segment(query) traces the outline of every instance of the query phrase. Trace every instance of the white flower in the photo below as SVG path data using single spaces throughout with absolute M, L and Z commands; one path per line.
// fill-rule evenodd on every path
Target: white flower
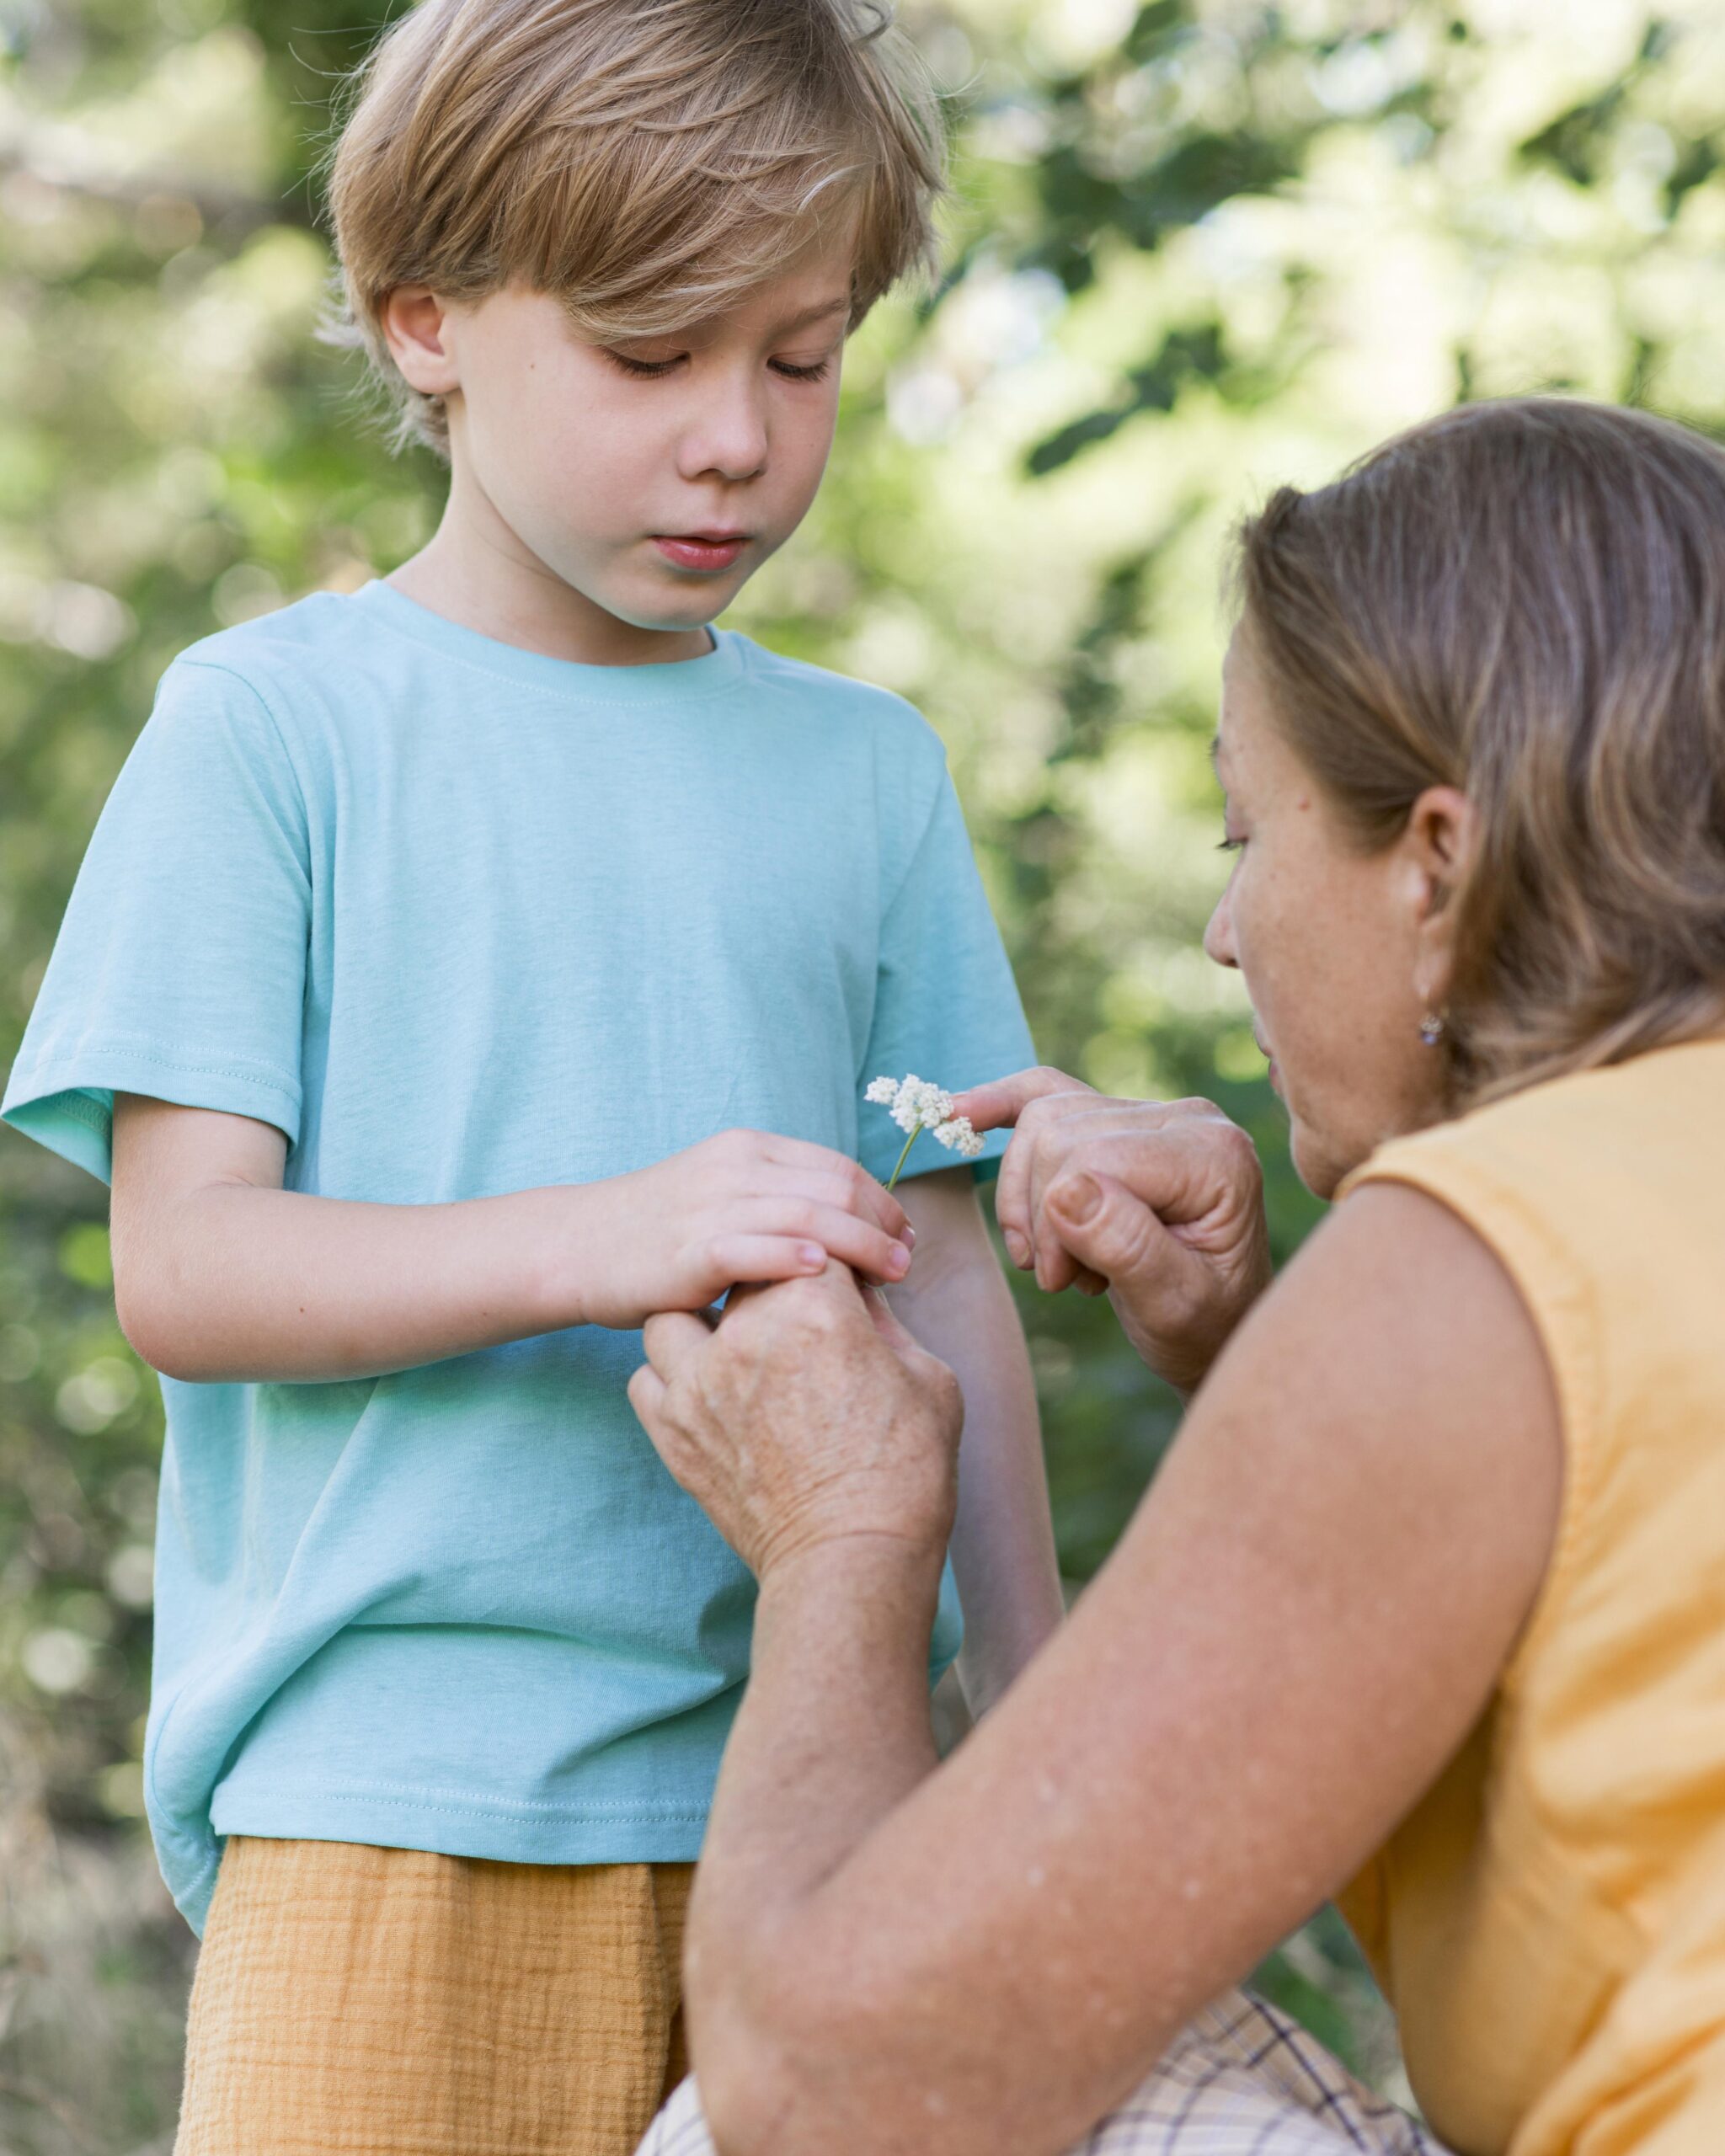
M 887 1107 L 898 1128 L 906 1134 L 906 1143 L 887 1186 L 889 1190 L 896 1182 L 917 1134 L 927 1129 L 944 1149 L 955 1151 L 964 1159 L 975 1159 L 984 1151 L 984 1142 L 968 1118 L 956 1115 L 954 1097 L 941 1088 L 910 1073 L 901 1081 L 882 1076 L 871 1081 L 863 1096 L 868 1102 Z
M 984 1139 L 977 1133 L 968 1118 L 951 1117 L 934 1128 L 932 1134 L 937 1143 L 948 1150 L 956 1150 L 962 1158 L 975 1159 L 984 1151 Z
M 952 1095 L 911 1073 L 899 1084 L 892 1107 L 893 1119 L 907 1134 L 921 1129 L 934 1130 L 939 1124 L 951 1119 L 955 1107 Z

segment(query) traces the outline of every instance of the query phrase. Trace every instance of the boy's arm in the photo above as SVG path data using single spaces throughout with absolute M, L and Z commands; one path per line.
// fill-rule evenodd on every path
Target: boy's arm
M 253 1118 L 120 1093 L 115 1099 L 111 1219 L 117 1315 L 141 1357 L 173 1377 L 195 1381 L 331 1381 L 392 1372 L 579 1323 L 631 1328 L 660 1309 L 704 1310 L 737 1281 L 789 1278 L 824 1269 L 829 1252 L 880 1280 L 900 1277 L 908 1262 L 903 1209 L 854 1162 L 804 1140 L 729 1130 L 644 1171 L 597 1182 L 440 1204 L 391 1204 L 337 1199 L 282 1188 L 287 1140 L 279 1129 Z
M 969 1706 L 978 1716 L 992 1705 L 1061 1620 L 1063 1613 L 1033 1376 L 1016 1306 L 989 1238 L 971 1170 L 961 1166 L 918 1177 L 897 1187 L 916 1236 L 916 1261 L 909 1278 L 889 1292 L 889 1300 L 909 1331 L 958 1375 L 966 1406 L 959 1458 L 959 1493 L 951 1554 L 966 1625 L 958 1668 Z

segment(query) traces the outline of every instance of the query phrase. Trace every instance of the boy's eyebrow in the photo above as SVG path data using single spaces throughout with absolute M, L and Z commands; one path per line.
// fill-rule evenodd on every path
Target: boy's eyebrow
M 779 334 L 783 334 L 809 326 L 841 311 L 849 312 L 852 303 L 850 294 L 840 294 L 827 301 L 816 303 L 778 324 Z

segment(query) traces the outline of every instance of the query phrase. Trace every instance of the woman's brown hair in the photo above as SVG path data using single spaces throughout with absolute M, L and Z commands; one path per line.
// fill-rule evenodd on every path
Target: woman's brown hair
M 900 276 L 929 257 L 943 150 L 937 101 L 884 0 L 419 0 L 383 36 L 342 99 L 348 113 L 330 163 L 328 190 L 344 294 L 329 341 L 362 346 L 398 414 L 397 437 L 447 448 L 442 400 L 413 391 L 395 368 L 380 327 L 383 302 L 398 286 L 424 283 L 447 298 L 472 302 L 515 282 L 563 300 L 581 334 L 608 342 L 682 328 L 723 308 L 786 265 L 838 219 L 854 231 L 852 326 Z
M 1725 451 L 1686 428 L 1644 413 L 1551 398 L 1467 406 L 1390 441 L 1323 489 L 1280 488 L 1241 532 L 1237 568 L 1243 632 L 1263 675 L 1276 720 L 1363 846 L 1388 844 L 1428 787 L 1458 787 L 1478 812 L 1480 843 L 1460 891 L 1447 1032 L 1457 1106 L 1725 1028 Z

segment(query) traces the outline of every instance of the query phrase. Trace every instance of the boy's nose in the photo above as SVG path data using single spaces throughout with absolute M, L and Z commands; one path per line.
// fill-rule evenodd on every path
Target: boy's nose
M 713 473 L 731 482 L 756 477 L 766 465 L 768 441 L 765 414 L 757 395 L 740 391 L 709 404 L 697 414 L 685 436 L 682 457 L 683 476 L 694 480 Z

